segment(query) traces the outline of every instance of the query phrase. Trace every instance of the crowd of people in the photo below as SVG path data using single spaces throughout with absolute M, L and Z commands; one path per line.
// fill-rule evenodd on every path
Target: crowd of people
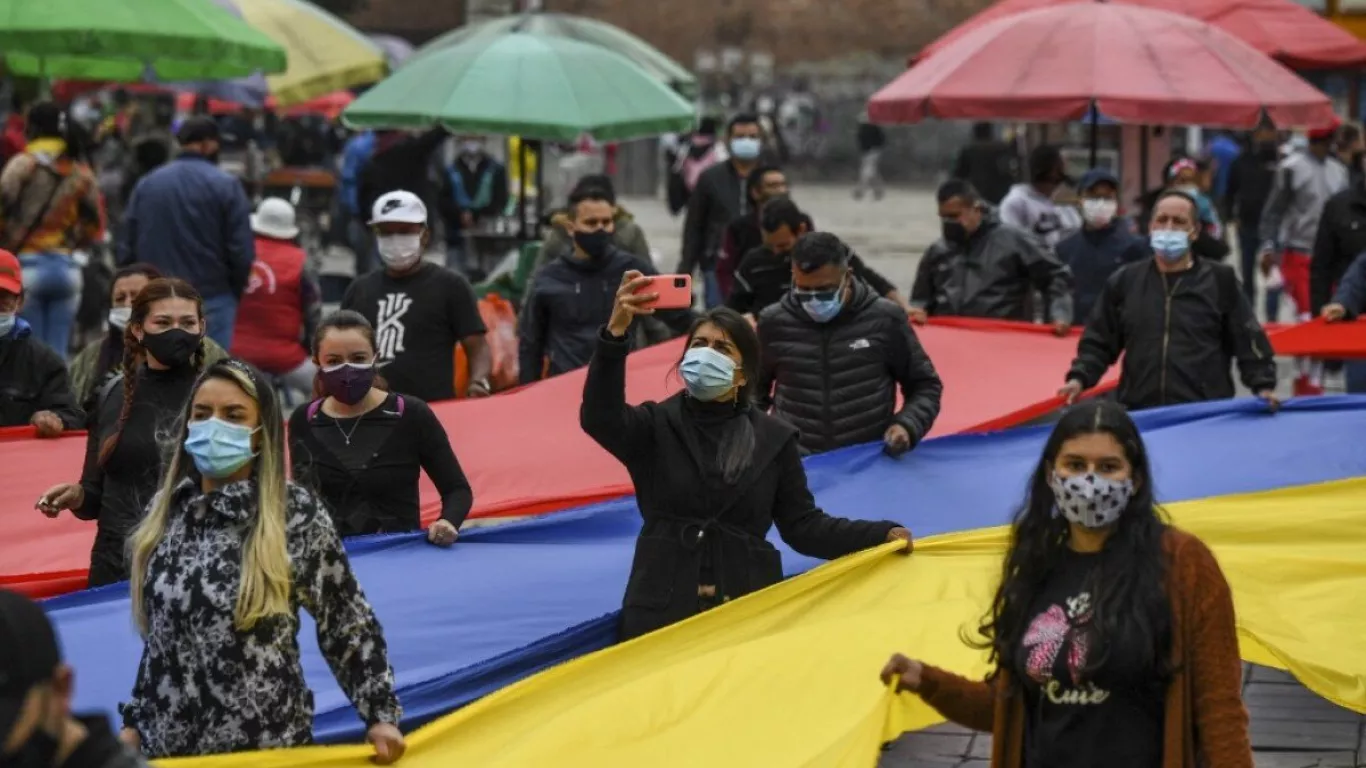
M 911 532 L 895 523 L 834 519 L 816 506 L 800 458 L 874 440 L 893 458 L 913 450 L 933 427 L 945 388 L 915 330 L 934 316 L 982 317 L 1044 323 L 1060 336 L 1084 325 L 1074 363 L 1058 376 L 1070 404 L 1122 359 L 1117 402 L 1091 400 L 1067 410 L 1044 451 L 1018 519 L 1001 589 L 981 629 L 999 672 L 984 686 L 898 656 L 884 671 L 954 720 L 996 733 L 1000 764 L 1052 764 L 1078 728 L 1096 738 L 1121 721 L 1135 767 L 1196 748 L 1222 765 L 1247 765 L 1246 714 L 1237 703 L 1237 654 L 1228 588 L 1204 545 L 1167 525 L 1155 504 L 1143 441 L 1125 410 L 1232 397 L 1234 361 L 1245 386 L 1275 409 L 1276 364 L 1251 300 L 1252 275 L 1219 262 L 1228 202 L 1241 231 L 1254 187 L 1266 193 L 1256 231 L 1266 275 L 1278 265 L 1296 309 L 1344 320 L 1366 311 L 1366 260 L 1354 258 L 1362 155 L 1339 160 L 1343 130 L 1310 133 L 1308 147 L 1273 161 L 1259 136 L 1234 166 L 1224 198 L 1206 187 L 1215 164 L 1179 158 L 1137 218 L 1123 215 L 1116 176 L 1097 168 L 1079 180 L 1075 205 L 1058 194 L 1070 184 L 1058 149 L 1044 146 L 1029 157 L 1029 182 L 991 187 L 999 205 L 976 188 L 971 158 L 936 193 L 942 236 L 926 251 L 907 296 L 800 209 L 754 115 L 738 114 L 725 127 L 725 149 L 683 183 L 686 211 L 678 273 L 701 275 L 702 310 L 656 308 L 662 283 L 648 247 L 605 176 L 583 177 L 554 221 L 520 307 L 518 370 L 523 384 L 586 367 L 581 428 L 629 470 L 644 520 L 623 602 L 622 637 L 643 634 L 779 581 L 782 561 L 766 537 L 772 527 L 797 551 L 827 559 L 892 540 L 911 550 Z M 457 167 L 438 185 L 424 171 L 446 132 L 358 134 L 342 154 L 343 196 L 357 253 L 377 255 L 326 317 L 290 202 L 269 196 L 253 206 L 240 181 L 217 166 L 222 127 L 201 115 L 178 126 L 180 154 L 140 177 L 122 208 L 104 332 L 67 361 L 80 254 L 106 236 L 106 208 L 88 170 L 65 142 L 65 111 L 46 102 L 29 108 L 28 143 L 0 176 L 0 375 L 0 424 L 33 426 L 40 438 L 86 429 L 85 464 L 36 500 L 37 511 L 95 522 L 89 586 L 130 581 L 134 619 L 146 642 L 135 685 L 122 709 L 122 743 L 153 758 L 309 744 L 312 710 L 297 647 L 300 606 L 315 617 L 324 656 L 364 722 L 381 764 L 402 756 L 401 711 L 381 629 L 347 563 L 342 536 L 420 531 L 418 481 L 424 472 L 439 490 L 441 513 L 424 534 L 434 546 L 452 546 L 475 498 L 431 402 L 494 395 L 488 330 L 459 255 L 443 265 L 427 260 L 444 215 L 465 225 L 506 203 L 506 173 L 481 159 L 482 145 L 463 138 Z M 105 731 L 67 716 L 72 676 L 30 609 L 5 596 L 0 610 L 43 644 L 40 675 L 20 678 L 0 721 L 6 751 L 72 749 L 75 736 L 106 745 Z M 661 403 L 626 404 L 624 363 L 630 350 L 679 336 L 682 391 Z M 1095 636 L 1043 658 L 1030 638 L 1063 626 L 1094 627 Z M 466 385 L 457 387 L 457 350 L 467 361 Z M 1186 648 L 1196 655 L 1193 669 L 1174 667 Z

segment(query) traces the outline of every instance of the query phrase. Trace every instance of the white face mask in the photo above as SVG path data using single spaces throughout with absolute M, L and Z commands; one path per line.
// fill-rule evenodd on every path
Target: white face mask
M 403 269 L 416 263 L 421 257 L 422 246 L 420 234 L 401 234 L 397 235 L 377 236 L 377 242 L 379 255 L 386 266 L 398 269 Z
M 1113 220 L 1117 212 L 1117 201 L 1100 198 L 1083 198 L 1082 203 L 1082 209 L 1084 220 L 1092 226 L 1098 227 L 1105 226 Z
M 108 321 L 111 326 L 120 330 L 124 330 L 130 320 L 132 309 L 131 307 L 118 307 L 109 309 Z

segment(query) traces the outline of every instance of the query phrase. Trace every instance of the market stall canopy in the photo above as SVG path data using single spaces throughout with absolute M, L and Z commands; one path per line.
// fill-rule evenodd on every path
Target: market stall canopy
M 388 63 L 390 70 L 395 70 L 409 59 L 413 54 L 415 49 L 411 43 L 405 39 L 393 35 L 377 34 L 370 34 L 369 38 L 383 53 Z
M 976 120 L 1067 121 L 1081 118 L 1091 106 L 1118 123 L 1200 125 L 1236 128 L 1254 128 L 1264 115 L 1279 127 L 1328 125 L 1335 119 L 1329 98 L 1280 64 L 1224 31 L 1190 17 L 1132 5 L 1089 3 L 1035 9 L 994 20 L 959 37 L 873 95 L 868 106 L 870 118 L 877 123 L 912 123 L 929 117 Z
M 239 77 L 258 71 L 273 73 L 286 70 L 287 52 L 266 35 L 207 0 L 0 0 L 0 46 L 6 70 L 11 74 L 30 77 L 78 79 L 111 82 L 137 82 L 149 79 L 169 80 L 220 79 Z
M 492 19 L 460 27 L 424 45 L 415 55 L 419 56 L 484 35 L 502 35 L 515 31 L 545 36 L 563 37 L 609 49 L 624 56 L 653 76 L 690 98 L 696 95 L 697 83 L 695 76 L 686 68 L 642 39 L 613 25 L 591 18 L 559 13 L 534 12 Z
M 1366 66 L 1366 43 L 1351 33 L 1292 0 L 1105 0 L 1111 2 L 1170 11 L 1205 21 L 1235 36 L 1267 55 L 1294 69 L 1333 69 Z M 911 58 L 909 65 L 924 60 L 969 32 L 996 19 L 1036 8 L 1097 2 L 1094 0 L 1000 0 L 957 26 Z
M 346 123 L 358 128 L 422 129 L 440 125 L 454 131 L 515 135 L 546 141 L 573 142 L 586 132 L 601 141 L 616 141 L 690 129 L 694 119 L 693 106 L 624 56 L 607 49 L 567 38 L 521 32 L 475 36 L 465 41 L 413 56 L 404 67 L 362 95 L 342 114 Z

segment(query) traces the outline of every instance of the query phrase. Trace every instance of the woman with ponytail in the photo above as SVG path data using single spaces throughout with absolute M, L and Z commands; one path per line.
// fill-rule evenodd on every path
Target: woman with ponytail
M 80 519 L 97 521 L 97 533 L 92 552 L 89 584 L 91 588 L 128 579 L 124 540 L 138 523 L 156 488 L 162 458 L 157 439 L 171 428 L 205 362 L 203 298 L 190 284 L 175 278 L 152 279 L 134 298 L 124 326 L 119 375 L 97 392 L 89 417 L 86 455 L 80 482 L 56 485 L 39 499 L 36 507 L 51 518 L 68 509 Z
M 754 327 L 741 314 L 726 308 L 710 310 L 692 325 L 679 368 L 686 389 L 663 402 L 629 406 L 625 397 L 625 362 L 630 346 L 626 337 L 635 316 L 651 314 L 658 295 L 650 290 L 650 278 L 634 270 L 624 274 L 610 320 L 602 331 L 587 375 L 580 418 L 584 431 L 628 468 L 644 522 L 625 593 L 620 632 L 625 641 L 777 582 L 784 576 L 780 554 L 765 538 L 775 523 L 785 543 L 806 556 L 831 559 L 889 541 L 904 541 L 909 552 L 911 533 L 894 522 L 856 521 L 832 517 L 816 507 L 802 466 L 794 427 L 756 409 L 760 346 Z
M 401 758 L 405 744 L 397 727 L 401 714 L 386 646 L 378 621 L 353 575 L 339 536 L 323 503 L 309 491 L 287 481 L 284 420 L 270 384 L 244 363 L 231 359 L 210 366 L 194 385 L 172 437 L 174 449 L 148 513 L 130 537 L 131 570 L 130 591 L 134 621 L 145 643 L 131 699 L 120 707 L 124 723 L 123 740 L 154 759 L 300 746 L 312 742 L 313 698 L 306 684 L 298 646 L 299 608 L 307 610 L 316 622 L 318 645 L 337 681 L 366 725 L 380 765 Z

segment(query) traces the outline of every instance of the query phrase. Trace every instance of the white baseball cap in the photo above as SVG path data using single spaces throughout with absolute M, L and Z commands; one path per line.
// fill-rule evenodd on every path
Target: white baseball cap
M 294 207 L 285 199 L 270 197 L 261 201 L 251 219 L 251 227 L 255 233 L 268 237 L 287 240 L 297 237 L 299 232 L 296 222 L 296 213 Z
M 403 190 L 396 190 L 383 195 L 376 200 L 372 208 L 372 217 L 369 224 L 391 223 L 426 224 L 428 220 L 427 208 L 420 198 L 413 193 Z

